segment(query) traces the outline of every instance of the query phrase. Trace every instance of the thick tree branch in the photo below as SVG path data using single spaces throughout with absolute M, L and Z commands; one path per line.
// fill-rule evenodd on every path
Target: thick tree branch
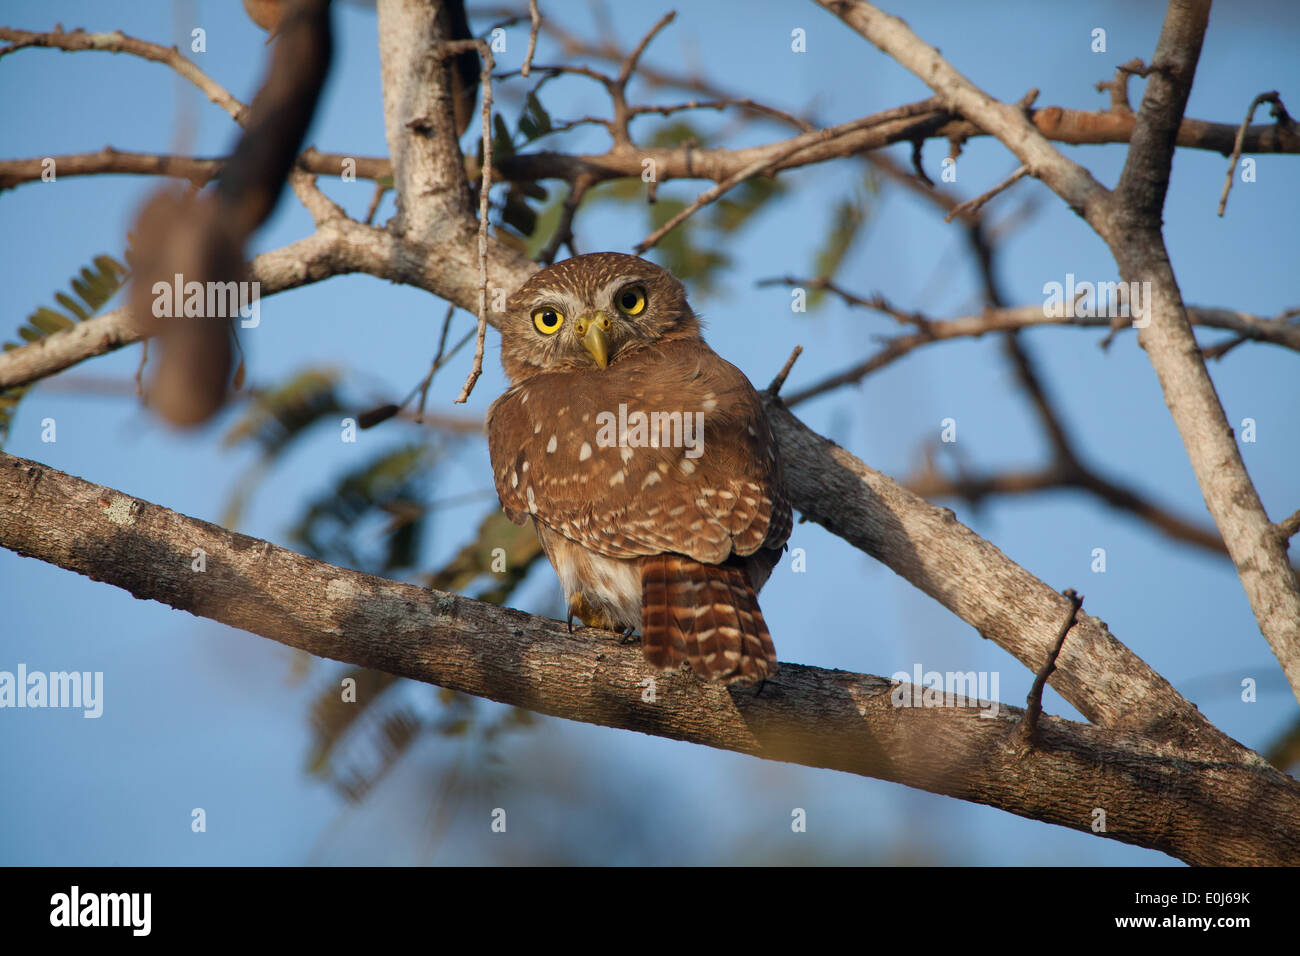
M 403 239 L 386 230 L 343 218 L 326 221 L 315 233 L 280 249 L 257 256 L 249 264 L 251 278 L 261 283 L 261 297 L 340 275 L 362 272 L 420 288 L 477 312 L 480 266 L 473 232 L 466 241 L 450 241 L 427 245 Z M 92 357 L 141 341 L 145 336 L 122 307 L 0 355 L 0 389 L 31 383 Z M 538 266 L 497 242 L 488 243 L 489 288 L 515 288 Z M 488 323 L 495 326 L 500 317 L 489 312 Z
M 495 164 L 508 179 L 566 179 L 584 172 L 598 182 L 641 174 L 640 157 L 653 157 L 668 178 L 727 178 L 755 160 L 744 150 L 713 150 L 657 149 L 574 155 L 555 152 L 523 152 Z M 58 175 L 67 177 L 110 173 L 174 176 L 202 184 L 219 172 L 223 159 L 144 154 L 106 147 L 98 152 L 54 156 Z M 1030 118 L 1039 131 L 1049 140 L 1074 145 L 1128 143 L 1131 137 L 1136 115 L 1118 116 L 1109 111 L 1083 111 L 1052 106 L 1031 111 Z M 883 133 L 837 137 L 833 149 L 803 153 L 778 165 L 781 170 L 874 150 L 919 135 L 943 140 L 956 133 L 971 138 L 985 135 L 970 124 L 950 119 L 944 126 L 933 127 L 937 112 L 917 117 L 915 123 Z M 336 176 L 346 168 L 365 180 L 393 175 L 389 158 L 321 152 L 308 148 L 299 160 L 302 168 L 318 174 Z M 1225 124 L 1185 119 L 1178 138 L 1179 147 L 1231 153 L 1238 128 Z M 1300 153 L 1300 135 L 1277 125 L 1248 126 L 1242 141 L 1242 154 Z M 44 156 L 28 159 L 0 160 L 0 191 L 42 179 Z M 806 123 L 772 108 L 741 98 L 731 98 L 715 103 L 689 103 L 679 108 L 705 109 L 737 106 L 768 114 L 810 132 Z M 635 114 L 662 113 L 675 108 L 649 105 L 634 107 Z M 778 153 L 780 142 L 753 148 Z
M 1112 231 L 1101 233 L 1111 247 L 1125 281 L 1150 283 L 1151 324 L 1138 332 L 1138 341 L 1147 353 L 1183 442 L 1207 506 L 1227 545 L 1260 628 L 1281 665 L 1295 696 L 1300 700 L 1300 587 L 1246 468 L 1235 437 L 1193 335 L 1162 235 L 1162 213 L 1178 126 L 1189 95 L 1209 14 L 1209 0 L 1174 0 L 1169 4 L 1139 113 L 1133 141 L 1114 196 L 1118 203 Z
M 787 485 L 794 506 L 803 514 L 883 563 L 1020 660 L 1028 669 L 1036 671 L 1051 649 L 1051 641 L 1068 607 L 1067 599 L 957 520 L 951 509 L 936 507 L 868 466 L 843 449 L 810 430 L 773 397 L 764 397 L 783 458 Z M 1216 749 L 1227 755 L 1242 748 L 1212 725 L 1160 675 L 1111 635 L 1104 621 L 1081 614 L 1050 683 L 1091 722 L 1176 741 L 1182 746 Z
M 453 39 L 450 20 L 441 3 L 404 0 L 378 0 L 378 29 L 386 137 L 397 195 L 397 211 L 393 231 L 425 243 L 460 230 L 473 228 L 471 195 L 458 142 L 458 131 L 451 75 L 452 57 L 439 46 Z
M 1029 751 L 1018 745 L 1019 709 L 1001 705 L 991 719 L 986 706 L 896 707 L 889 680 L 785 663 L 759 695 L 700 682 L 689 673 L 654 674 L 638 650 L 609 632 L 587 629 L 572 635 L 557 621 L 335 567 L 9 455 L 0 457 L 0 545 L 173 606 L 313 653 L 572 720 L 627 729 L 757 756 L 886 779 L 1088 832 L 1103 809 L 1108 838 L 1156 849 L 1198 864 L 1300 864 L 1300 786 L 1247 750 L 1226 761 L 1220 754 L 1173 749 L 1138 735 L 1043 717 Z M 648 677 L 656 682 L 653 702 L 643 696 Z M 900 699 L 922 689 L 900 685 Z M 192 569 L 201 548 L 205 571 Z M 1059 623 L 1043 639 L 1051 644 Z

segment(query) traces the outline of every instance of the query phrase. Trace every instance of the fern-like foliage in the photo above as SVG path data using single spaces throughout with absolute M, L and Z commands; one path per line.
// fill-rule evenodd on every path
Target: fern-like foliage
M 23 342 L 5 342 L 2 350 L 7 351 L 38 341 L 51 334 L 73 327 L 97 314 L 124 285 L 129 275 L 128 268 L 109 255 L 104 254 L 94 257 L 91 265 L 84 267 L 70 281 L 73 296 L 61 291 L 54 294 L 55 303 L 63 309 L 41 306 L 28 316 L 24 325 L 20 326 L 17 333 Z M 0 448 L 7 439 L 18 404 L 31 386 L 26 385 L 0 391 Z
M 233 447 L 251 443 L 261 449 L 261 458 L 237 483 L 223 514 L 222 523 L 231 529 L 239 525 L 248 501 L 262 480 L 287 450 L 318 421 L 341 410 L 342 406 L 337 392 L 339 372 L 326 368 L 306 368 L 275 387 L 255 392 L 248 407 L 223 438 L 224 447 Z
M 482 601 L 502 605 L 527 575 L 531 567 L 543 554 L 540 542 L 531 523 L 518 527 L 500 509 L 494 509 L 482 521 L 474 540 L 470 542 L 440 570 L 426 578 L 429 587 L 473 596 Z M 483 579 L 488 583 L 475 594 L 471 594 L 471 587 Z
M 376 574 L 386 574 L 415 565 L 420 537 L 427 521 L 427 481 L 439 455 L 426 442 L 418 442 L 385 452 L 343 476 L 334 487 L 313 501 L 289 535 L 309 556 Z
M 491 784 L 501 759 L 497 740 L 502 734 L 531 726 L 534 717 L 528 711 L 515 708 L 502 712 L 482 708 L 474 698 L 444 689 L 435 689 L 365 668 L 345 668 L 325 685 L 312 706 L 310 722 L 313 742 L 307 765 L 311 773 L 326 780 L 349 801 L 357 804 L 419 740 L 434 737 L 458 739 L 463 750 L 455 772 L 441 777 L 438 806 L 448 806 L 458 786 Z M 485 517 L 476 535 L 448 564 L 427 579 L 431 587 L 465 593 L 485 578 L 488 582 L 477 598 L 503 604 L 543 552 L 532 525 L 517 527 L 498 509 Z M 400 454 L 391 462 L 401 465 L 404 459 Z

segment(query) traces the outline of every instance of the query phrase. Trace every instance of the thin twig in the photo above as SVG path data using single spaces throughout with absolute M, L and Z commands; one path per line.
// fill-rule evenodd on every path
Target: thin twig
M 624 87 L 637 67 L 640 58 L 649 44 L 658 33 L 674 20 L 676 15 L 676 11 L 670 11 L 659 19 L 643 37 L 623 63 L 616 81 Z
M 1300 531 L 1300 510 L 1296 510 L 1292 515 L 1280 522 L 1275 526 L 1283 541 L 1288 541 Z
M 699 195 L 697 199 L 633 247 L 638 255 L 653 246 L 670 231 L 701 208 L 711 203 L 745 180 L 777 166 L 797 153 L 811 146 L 857 130 L 932 111 L 937 103 L 933 98 L 924 101 L 880 112 L 840 126 L 802 134 L 788 141 L 785 149 L 773 156 L 765 156 L 748 164 L 737 172 Z
M 1238 129 L 1218 208 L 1218 216 L 1223 218 L 1230 190 L 1232 187 L 1237 163 L 1240 159 L 1247 130 L 1259 105 L 1265 102 L 1270 102 L 1274 104 L 1273 114 L 1279 118 L 1286 115 L 1278 91 L 1273 91 L 1260 94 L 1253 99 L 1246 115 Z
M 635 253 L 639 255 L 655 245 L 665 235 L 686 219 L 705 206 L 715 201 L 731 189 L 785 159 L 803 147 L 796 146 L 772 158 L 763 158 L 751 163 L 736 173 L 702 193 L 688 206 L 672 217 L 633 247 Z
M 443 358 L 451 320 L 455 311 L 455 304 L 449 304 L 443 321 L 437 350 L 429 371 L 421 385 L 419 401 L 415 415 L 415 422 L 422 425 L 428 390 L 436 372 L 440 368 Z
M 778 395 L 781 388 L 784 384 L 793 367 L 803 350 L 802 345 L 796 345 L 784 365 L 770 384 L 767 390 L 768 394 L 774 397 Z
M 135 391 L 136 397 L 144 398 L 143 381 L 143 375 L 148 359 L 149 338 L 142 339 L 142 349 L 140 359 L 135 376 Z
M 371 225 L 381 202 L 389 187 L 377 183 L 364 220 L 365 225 Z
M 475 356 L 471 370 L 461 391 L 454 403 L 461 404 L 467 401 L 482 371 L 487 321 L 487 312 L 489 199 L 493 164 L 491 107 L 493 99 L 491 74 L 495 64 L 489 45 L 484 40 L 460 41 L 472 43 L 479 51 L 482 61 L 480 80 L 482 95 L 481 113 L 483 153 L 480 191 L 478 241 L 480 280 Z
M 1029 168 L 1022 164 L 1012 175 L 992 189 L 974 198 L 958 204 L 952 208 L 943 220 L 947 223 L 959 215 L 971 215 L 977 211 L 997 194 L 1007 189 L 1020 179 L 1029 174 Z
M 520 75 L 525 78 L 529 77 L 531 69 L 532 60 L 535 53 L 539 31 L 541 26 L 541 18 L 537 0 L 529 0 L 529 14 L 531 22 L 528 47 L 524 61 L 520 70 Z
M 1051 652 L 1036 676 L 1027 699 L 1027 708 L 1018 726 L 1019 738 L 1026 743 L 1032 743 L 1036 733 L 1038 721 L 1042 710 L 1042 694 L 1048 678 L 1055 669 L 1057 660 L 1068 632 L 1076 622 L 1078 612 L 1084 600 L 1073 589 L 1066 589 L 1062 594 L 1070 601 L 1071 607 L 1070 614 L 1063 623 Z
M 568 243 L 571 252 L 576 255 L 577 251 L 573 245 L 574 241 L 572 226 L 575 213 L 585 194 L 595 180 L 592 175 L 584 171 L 578 174 L 571 185 L 570 191 L 563 204 L 560 220 L 551 238 L 538 257 L 538 261 L 550 265 L 554 260 L 561 246 Z
M 124 53 L 167 65 L 202 91 L 208 99 L 220 107 L 242 125 L 247 108 L 224 88 L 205 73 L 193 62 L 180 54 L 177 49 L 141 40 L 116 31 L 109 33 L 88 33 L 83 30 L 64 31 L 60 28 L 50 32 L 33 32 L 0 27 L 0 40 L 14 41 L 11 46 L 0 49 L 0 57 L 19 49 L 34 47 L 43 47 L 71 51 L 90 51 Z

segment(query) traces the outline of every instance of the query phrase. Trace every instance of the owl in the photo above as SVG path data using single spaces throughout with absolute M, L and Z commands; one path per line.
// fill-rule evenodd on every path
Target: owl
M 647 260 L 616 252 L 575 256 L 536 273 L 509 299 L 501 333 L 501 357 L 511 386 L 491 405 L 487 418 L 490 456 L 500 503 L 517 525 L 531 520 L 566 595 L 570 625 L 575 616 L 588 626 L 640 632 L 644 657 L 663 670 L 687 663 L 701 678 L 746 683 L 773 674 L 778 660 L 756 596 L 781 555 L 792 526 L 779 455 L 760 397 L 743 373 L 708 347 L 679 280 Z

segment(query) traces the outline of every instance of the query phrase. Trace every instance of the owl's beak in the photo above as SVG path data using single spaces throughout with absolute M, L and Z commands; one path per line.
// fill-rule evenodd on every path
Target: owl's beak
M 608 339 L 607 332 L 610 326 L 609 318 L 601 311 L 577 318 L 575 325 L 575 331 L 582 345 L 601 369 L 606 369 L 608 362 Z

